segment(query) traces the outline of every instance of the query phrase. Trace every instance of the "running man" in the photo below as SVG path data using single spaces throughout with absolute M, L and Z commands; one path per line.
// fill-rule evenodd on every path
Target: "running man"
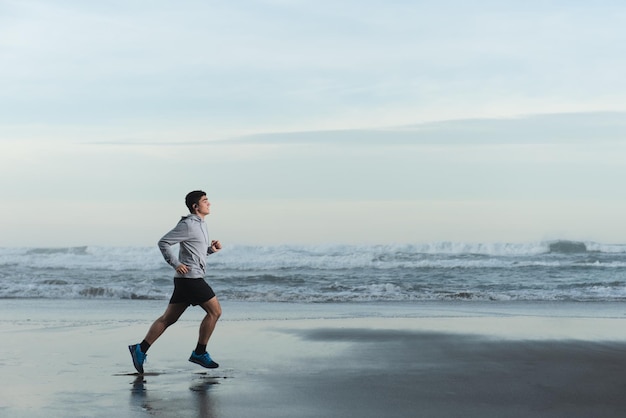
M 160 239 L 158 246 L 166 262 L 175 269 L 173 293 L 164 314 L 154 321 L 142 342 L 129 346 L 134 366 L 139 373 L 144 373 L 143 365 L 145 361 L 147 351 L 169 326 L 175 323 L 190 305 L 199 305 L 207 313 L 200 325 L 197 347 L 192 351 L 189 361 L 207 368 L 218 368 L 218 364 L 212 360 L 206 348 L 221 313 L 221 307 L 214 292 L 204 279 L 206 268 L 206 256 L 221 250 L 222 246 L 216 239 L 210 242 L 204 219 L 210 212 L 210 203 L 204 191 L 196 190 L 187 194 L 185 202 L 190 214 L 181 218 L 177 225 Z M 175 244 L 179 244 L 179 253 L 177 257 L 172 248 Z

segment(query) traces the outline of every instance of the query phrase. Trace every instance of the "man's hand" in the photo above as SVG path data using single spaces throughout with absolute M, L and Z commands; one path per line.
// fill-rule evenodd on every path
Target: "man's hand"
M 211 252 L 214 253 L 222 249 L 222 245 L 219 240 L 212 240 L 211 243 Z
M 181 264 L 177 267 L 176 268 L 176 272 L 180 274 L 184 274 L 188 273 L 189 269 L 186 265 L 182 264 Z

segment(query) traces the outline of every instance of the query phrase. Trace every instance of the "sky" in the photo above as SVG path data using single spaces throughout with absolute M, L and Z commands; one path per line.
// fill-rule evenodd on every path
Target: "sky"
M 0 247 L 152 245 L 185 214 L 184 197 L 189 190 L 205 189 L 213 208 L 207 220 L 211 236 L 227 244 L 381 244 L 439 242 L 529 242 L 564 239 L 626 244 L 626 197 L 622 186 L 626 171 L 626 3 L 619 1 L 497 1 L 317 0 L 179 1 L 147 0 L 92 2 L 72 0 L 0 0 Z

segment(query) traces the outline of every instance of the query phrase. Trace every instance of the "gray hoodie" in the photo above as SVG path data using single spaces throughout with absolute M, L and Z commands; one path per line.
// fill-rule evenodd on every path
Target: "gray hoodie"
M 181 218 L 181 219 L 175 227 L 161 238 L 157 244 L 166 262 L 175 269 L 181 264 L 186 265 L 189 269 L 188 274 L 180 274 L 176 272 L 174 277 L 179 278 L 204 278 L 206 269 L 206 256 L 209 254 L 210 244 L 206 223 L 197 214 L 191 214 Z M 171 247 L 176 244 L 180 244 L 178 258 Z

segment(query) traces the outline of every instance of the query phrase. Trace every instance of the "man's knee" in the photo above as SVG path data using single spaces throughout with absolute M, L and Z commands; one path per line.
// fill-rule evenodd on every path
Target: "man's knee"
M 214 298 L 206 302 L 203 306 L 207 314 L 208 315 L 212 316 L 215 320 L 219 319 L 222 313 L 221 304 L 220 306 L 219 302 Z
M 207 313 L 214 317 L 216 320 L 219 319 L 222 313 L 222 310 L 220 305 L 219 304 L 215 304 L 211 306 Z

